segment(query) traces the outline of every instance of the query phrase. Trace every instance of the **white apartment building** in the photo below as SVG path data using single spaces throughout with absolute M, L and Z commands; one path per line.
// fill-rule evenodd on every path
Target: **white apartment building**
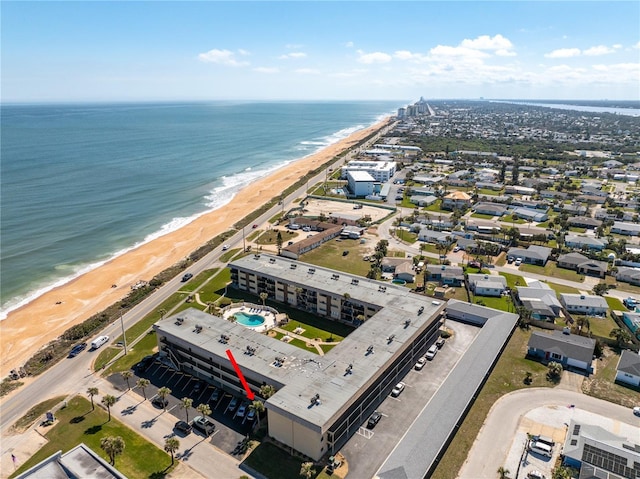
M 387 182 L 396 173 L 396 162 L 390 161 L 369 161 L 355 160 L 349 162 L 347 165 L 342 167 L 341 174 L 343 179 L 347 179 L 347 172 L 360 171 L 368 173 L 378 182 Z

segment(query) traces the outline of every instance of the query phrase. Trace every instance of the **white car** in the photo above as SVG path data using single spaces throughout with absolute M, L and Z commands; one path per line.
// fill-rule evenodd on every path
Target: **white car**
M 436 344 L 433 344 L 428 350 L 425 356 L 427 360 L 433 360 L 437 353 L 438 352 L 438 348 Z
M 460 251 L 461 248 L 458 246 L 457 246 L 453 248 L 453 252 L 455 253 L 459 251 Z
M 405 387 L 405 385 L 403 382 L 399 382 L 393 389 L 391 393 L 392 398 L 393 397 L 397 397 L 401 394 Z
M 515 266 L 517 267 L 521 265 L 523 260 L 521 259 L 523 258 L 517 258 L 514 263 Z
M 225 244 L 222 248 L 223 251 L 225 251 L 229 249 L 230 247 L 230 245 L 229 244 Z
M 424 357 L 420 357 L 422 358 L 419 358 L 414 367 L 415 370 L 421 370 L 424 366 L 426 363 L 426 358 Z
M 635 406 L 637 407 L 633 407 L 633 414 L 637 416 L 640 416 L 640 406 Z

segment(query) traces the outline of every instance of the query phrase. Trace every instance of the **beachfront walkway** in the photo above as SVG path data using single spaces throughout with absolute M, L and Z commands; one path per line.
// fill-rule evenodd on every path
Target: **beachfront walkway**
M 285 335 L 291 338 L 300 340 L 305 342 L 307 346 L 315 348 L 320 356 L 324 356 L 325 353 L 321 347 L 323 345 L 327 345 L 334 346 L 340 344 L 340 342 L 327 342 L 316 339 L 311 339 L 306 337 L 286 330 L 278 327 L 275 327 L 270 330 L 275 331 Z

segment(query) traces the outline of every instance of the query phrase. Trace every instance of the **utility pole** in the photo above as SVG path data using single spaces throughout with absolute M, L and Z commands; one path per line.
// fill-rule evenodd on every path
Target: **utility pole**
M 127 355 L 127 343 L 125 331 L 124 327 L 123 316 L 122 308 L 120 308 L 120 319 L 122 331 L 123 339 L 124 350 L 124 354 Z
M 246 252 L 245 235 L 245 229 L 243 225 L 242 229 L 243 241 L 243 252 Z

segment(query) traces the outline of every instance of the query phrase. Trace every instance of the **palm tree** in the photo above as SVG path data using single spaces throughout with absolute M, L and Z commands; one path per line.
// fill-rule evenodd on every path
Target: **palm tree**
M 129 390 L 131 389 L 129 380 L 133 375 L 132 371 L 128 370 L 121 372 L 121 374 L 122 378 L 126 381 L 128 389 Z
M 312 468 L 313 464 L 312 462 L 305 462 L 301 464 L 300 474 L 299 472 L 299 474 L 307 479 L 311 478 L 315 472 Z
M 611 330 L 608 336 L 616 340 L 618 347 L 624 346 L 627 342 L 631 341 L 631 335 L 625 330 L 621 328 L 616 328 Z
M 532 381 L 532 373 L 527 371 L 526 373 L 525 371 L 525 384 L 530 384 Z
M 157 311 L 160 316 L 161 321 L 164 317 L 164 315 L 168 312 L 163 308 Z
M 171 394 L 172 390 L 165 386 L 158 389 L 157 394 L 162 400 L 163 408 L 166 412 L 166 397 Z
M 112 395 L 105 395 L 102 399 L 101 401 L 103 405 L 107 408 L 108 412 L 108 420 L 109 422 L 111 418 L 110 411 L 110 407 L 114 405 L 117 401 L 116 397 Z
M 267 298 L 268 298 L 268 293 L 264 292 L 261 292 L 259 295 L 259 296 L 262 301 L 263 307 L 265 307 L 265 303 Z
M 265 399 L 267 399 L 274 395 L 276 391 L 274 386 L 267 384 L 260 386 L 260 396 L 264 398 Z
M 501 466 L 501 467 L 498 468 L 497 472 L 499 476 L 499 479 L 508 479 L 509 476 L 507 475 L 511 472 L 509 470 Z
M 203 416 L 207 416 L 211 414 L 212 412 L 211 408 L 210 407 L 207 403 L 202 403 L 197 406 L 196 410 Z
M 92 411 L 95 409 L 94 400 L 93 402 L 93 397 L 99 394 L 99 392 L 98 388 L 94 387 L 91 387 L 87 389 L 87 393 L 91 399 Z
M 207 303 L 207 310 L 210 314 L 214 314 L 215 303 L 211 301 L 210 301 L 208 302 Z
M 144 378 L 139 378 L 136 384 L 137 388 L 138 387 L 142 390 L 144 399 L 147 400 L 145 388 L 149 386 L 150 382 L 148 379 Z
M 579 332 L 581 333 L 584 328 L 588 331 L 590 330 L 590 323 L 588 318 L 586 317 L 579 317 L 576 321 L 576 323 L 578 327 Z
M 193 401 L 191 398 L 185 397 L 181 400 L 180 408 L 185 410 L 186 417 L 186 421 L 188 424 L 189 420 L 188 415 L 188 409 L 192 407 Z
M 174 453 L 179 449 L 180 445 L 179 440 L 175 437 L 170 437 L 165 440 L 164 448 L 165 452 L 170 453 L 171 457 L 171 465 L 175 464 L 174 463 Z
M 260 414 L 264 412 L 265 408 L 264 403 L 259 400 L 255 400 L 250 404 L 249 408 L 255 411 L 257 419 L 257 426 L 259 429 L 260 425 Z
M 109 457 L 110 461 L 110 464 L 115 465 L 115 460 L 118 455 L 122 454 L 125 448 L 125 443 L 122 437 L 118 436 L 107 436 L 102 438 L 100 442 L 100 446 Z

